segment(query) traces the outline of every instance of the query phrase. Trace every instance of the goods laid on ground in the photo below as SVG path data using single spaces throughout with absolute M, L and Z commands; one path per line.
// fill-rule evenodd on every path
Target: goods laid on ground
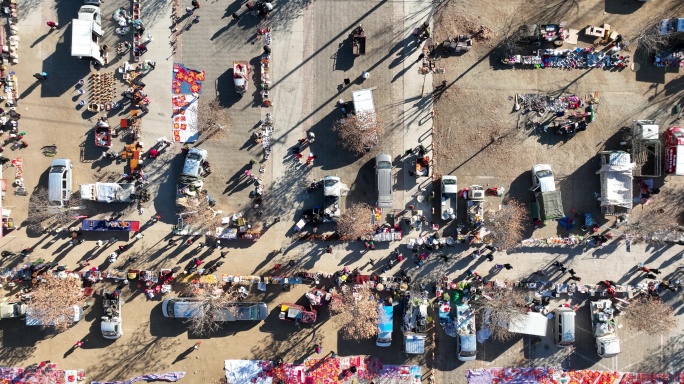
M 116 86 L 114 77 L 114 73 L 106 73 L 92 72 L 88 79 L 90 96 L 89 94 L 88 111 L 95 112 L 114 109 L 114 105 L 113 101 L 116 96 Z
M 614 372 L 604 372 L 592 370 L 573 370 L 567 371 L 560 367 L 539 367 L 535 368 L 486 368 L 467 370 L 467 384 L 481 384 L 526 383 L 530 384 L 553 383 L 559 384 L 592 383 L 623 383 L 627 384 L 636 383 L 671 383 L 682 382 L 684 371 L 675 374 L 659 373 L 636 373 Z
M 227 384 L 250 383 L 272 384 L 280 381 L 293 384 L 314 383 L 368 383 L 373 382 L 387 384 L 417 384 L 421 382 L 422 371 L 420 366 L 398 365 L 384 365 L 381 359 L 368 356 L 357 356 L 339 357 L 335 356 L 321 359 L 308 359 L 302 364 L 283 363 L 282 360 L 276 361 L 244 360 L 225 360 L 225 368 Z
M 536 68 L 551 68 L 582 69 L 611 67 L 624 68 L 629 62 L 630 56 L 621 55 L 619 51 L 615 51 L 599 52 L 595 51 L 593 47 L 586 48 L 564 49 L 546 49 L 540 50 L 532 55 L 506 55 L 501 60 L 503 64 L 512 65 L 530 65 Z

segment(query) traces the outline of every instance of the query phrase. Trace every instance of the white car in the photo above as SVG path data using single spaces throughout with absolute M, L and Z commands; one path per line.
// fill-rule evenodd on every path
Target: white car
M 684 33 L 684 18 L 671 18 L 669 19 L 662 19 L 660 26 L 660 34 L 666 36 L 678 33 Z
M 531 171 L 532 175 L 532 186 L 531 190 L 536 192 L 538 190 L 541 192 L 548 192 L 556 190 L 555 183 L 554 175 L 551 169 L 551 166 L 546 164 L 538 164 L 533 166 Z

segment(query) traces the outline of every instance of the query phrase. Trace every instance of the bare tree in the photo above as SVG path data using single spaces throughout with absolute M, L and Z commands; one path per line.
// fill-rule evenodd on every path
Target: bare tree
M 377 295 L 371 289 L 369 285 L 362 285 L 348 290 L 344 291 L 339 295 L 339 299 L 331 301 L 330 310 L 334 320 L 340 325 L 341 336 L 345 339 L 350 340 L 364 340 L 372 338 L 378 334 L 378 313 L 379 309 Z
M 469 302 L 474 311 L 476 311 L 481 319 L 486 320 L 489 328 L 494 339 L 504 341 L 509 339 L 515 335 L 508 330 L 508 325 L 514 318 L 527 314 L 527 300 L 525 292 L 506 288 L 485 288 L 480 299 Z
M 214 209 L 213 205 L 203 192 L 194 197 L 187 197 L 182 199 L 178 202 L 179 206 L 179 214 L 183 219 L 183 223 L 193 229 L 204 232 L 209 232 L 213 233 L 215 229 L 221 226 L 221 216 L 219 215 L 220 211 Z
M 228 109 L 222 107 L 217 98 L 208 103 L 200 103 L 198 107 L 198 130 L 203 141 L 214 138 L 218 138 L 227 132 L 231 125 L 230 115 L 229 114 Z
M 28 230 L 39 233 L 48 230 L 64 227 L 70 225 L 77 219 L 74 217 L 78 215 L 77 211 L 71 208 L 80 207 L 81 203 L 80 197 L 76 195 L 72 195 L 67 203 L 62 207 L 57 205 L 49 200 L 49 193 L 47 188 L 43 187 L 39 187 L 34 192 L 29 199 L 28 210 L 28 215 L 26 223 Z
M 676 327 L 677 323 L 672 306 L 662 301 L 658 298 L 649 297 L 648 295 L 644 295 L 635 298 L 623 312 L 623 317 L 627 326 L 633 329 L 651 334 L 667 334 Z
M 60 332 L 66 330 L 73 324 L 74 312 L 74 306 L 84 307 L 85 299 L 80 278 L 72 275 L 59 276 L 49 273 L 43 275 L 31 293 L 30 311 L 30 315 L 41 322 L 44 327 L 50 326 Z
M 208 335 L 215 332 L 219 329 L 222 322 L 220 317 L 222 312 L 229 311 L 238 311 L 234 304 L 238 298 L 238 289 L 235 287 L 225 290 L 222 284 L 205 284 L 197 282 L 192 282 L 187 284 L 184 290 L 185 294 L 196 299 L 193 305 L 192 311 L 194 316 L 187 320 L 189 331 L 194 334 L 202 336 Z
M 364 153 L 369 149 L 378 144 L 378 138 L 383 134 L 383 121 L 373 112 L 367 111 L 358 113 L 341 119 L 335 122 L 332 129 L 338 133 L 340 145 L 345 149 L 359 155 Z
M 372 235 L 374 231 L 374 228 L 371 222 L 372 209 L 368 204 L 362 203 L 356 203 L 344 210 L 337 221 L 337 231 L 342 240 L 356 240 L 360 238 Z
M 662 49 L 665 46 L 670 43 L 672 37 L 661 33 L 660 20 L 658 20 L 650 25 L 648 28 L 643 29 L 643 31 L 632 40 L 636 42 L 638 47 L 642 49 L 647 53 L 655 52 Z
M 494 247 L 504 250 L 515 247 L 523 238 L 524 224 L 528 216 L 527 208 L 522 204 L 515 200 L 511 199 L 497 211 L 490 211 L 489 215 L 485 218 L 486 222 L 486 227 L 489 231 L 488 237 Z

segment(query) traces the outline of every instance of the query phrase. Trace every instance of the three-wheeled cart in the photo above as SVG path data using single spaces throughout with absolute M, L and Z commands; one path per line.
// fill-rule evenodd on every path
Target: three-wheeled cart
M 249 70 L 249 64 L 245 61 L 234 61 L 233 64 L 233 76 L 235 87 L 236 92 L 240 94 L 245 94 L 248 88 Z
M 352 41 L 353 55 L 356 56 L 365 55 L 366 51 L 366 38 L 364 30 L 360 24 L 352 33 Z
M 279 319 L 284 320 L 294 321 L 306 324 L 312 324 L 316 321 L 317 315 L 317 311 L 311 308 L 308 312 L 304 306 L 295 304 L 287 303 L 281 303 L 280 308 Z
M 109 125 L 106 121 L 99 120 L 94 128 L 95 134 L 95 145 L 99 147 L 110 148 L 112 144 L 112 131 Z

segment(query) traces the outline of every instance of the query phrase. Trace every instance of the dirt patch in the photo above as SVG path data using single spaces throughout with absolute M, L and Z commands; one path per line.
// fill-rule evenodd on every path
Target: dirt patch
M 449 8 L 442 8 L 437 12 L 435 24 L 440 24 L 440 30 L 449 35 L 449 36 L 463 34 L 468 34 L 472 35 L 474 40 L 478 43 L 484 44 L 493 42 L 497 38 L 496 34 L 492 29 L 485 25 L 481 17 L 470 17 L 462 14 L 452 15 Z

